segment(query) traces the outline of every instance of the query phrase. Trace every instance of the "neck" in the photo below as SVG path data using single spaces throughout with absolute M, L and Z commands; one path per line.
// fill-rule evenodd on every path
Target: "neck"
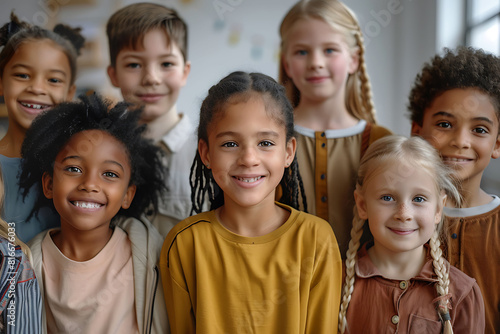
M 110 239 L 114 231 L 108 225 L 104 225 L 96 229 L 89 231 L 78 231 L 74 229 L 66 224 L 61 224 L 61 229 L 52 234 L 51 236 L 55 244 L 62 253 L 69 259 L 80 262 L 87 261 L 93 258 L 103 249 Z
M 225 204 L 216 211 L 217 217 L 220 223 L 229 230 L 236 234 L 247 237 L 259 237 L 270 233 L 277 229 L 286 222 L 290 214 L 288 211 L 276 205 L 273 200 L 272 205 L 266 204 L 257 205 L 249 208 L 236 207 L 230 203 L 225 202 Z
M 492 201 L 492 197 L 480 188 L 482 173 L 473 178 L 462 181 L 459 186 L 459 190 L 461 197 L 461 207 L 466 208 L 475 207 L 487 204 Z M 445 206 L 452 207 L 456 207 L 456 204 L 449 200 Z
M 333 129 L 342 129 L 351 127 L 357 124 L 358 120 L 350 114 L 345 105 L 345 98 L 334 97 L 321 101 L 314 101 L 305 99 L 301 99 L 299 104 L 294 111 L 295 119 L 295 124 L 317 131 L 323 131 Z
M 21 151 L 22 143 L 24 140 L 26 132 L 26 129 L 20 127 L 10 122 L 9 123 L 8 129 L 5 135 L 0 141 L 0 154 L 8 157 L 15 158 L 21 158 Z
M 413 250 L 404 252 L 393 252 L 379 245 L 375 242 L 374 246 L 368 250 L 368 254 L 371 260 L 385 278 L 397 280 L 407 280 L 416 276 L 421 270 L 425 262 L 426 256 L 426 251 L 423 245 Z
M 180 120 L 182 116 L 178 114 L 176 106 L 173 106 L 168 112 L 153 120 L 148 122 L 142 122 L 147 124 L 147 129 L 145 133 L 145 137 L 154 141 L 155 143 L 160 141 Z

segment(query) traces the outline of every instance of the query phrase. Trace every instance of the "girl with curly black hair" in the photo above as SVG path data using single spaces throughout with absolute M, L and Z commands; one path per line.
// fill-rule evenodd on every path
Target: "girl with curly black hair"
M 60 227 L 38 234 L 30 243 L 36 275 L 44 292 L 46 329 L 53 333 L 73 331 L 77 328 L 86 333 L 134 332 L 141 333 L 161 333 L 167 330 L 166 310 L 157 267 L 162 238 L 146 219 L 139 219 L 145 211 L 157 208 L 157 200 L 164 191 L 160 150 L 142 135 L 146 127 L 137 125 L 141 110 L 130 111 L 126 103 L 120 103 L 110 109 L 110 104 L 96 95 L 81 96 L 81 102 L 68 102 L 62 103 L 37 117 L 28 131 L 21 150 L 23 159 L 20 185 L 25 197 L 34 186 L 40 193 L 32 214 L 47 206 L 54 208 L 60 214 Z

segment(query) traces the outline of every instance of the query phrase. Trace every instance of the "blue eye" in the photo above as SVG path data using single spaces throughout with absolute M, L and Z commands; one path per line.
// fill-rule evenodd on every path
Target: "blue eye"
M 418 203 L 421 203 L 426 201 L 426 199 L 425 198 L 420 196 L 416 196 L 413 200 Z
M 392 201 L 393 199 L 393 197 L 389 195 L 385 195 L 380 198 L 384 201 Z
M 296 51 L 297 54 L 303 56 L 303 55 L 307 55 L 307 51 L 305 50 L 300 50 Z

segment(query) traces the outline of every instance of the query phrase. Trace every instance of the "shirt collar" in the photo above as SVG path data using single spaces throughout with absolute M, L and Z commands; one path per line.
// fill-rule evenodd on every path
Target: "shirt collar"
M 371 247 L 372 243 L 371 242 L 365 243 L 358 253 L 358 260 L 355 265 L 355 271 L 357 276 L 361 278 L 365 278 L 380 277 L 387 279 L 382 275 L 378 269 L 373 263 L 367 253 L 367 249 Z M 430 248 L 428 244 L 423 245 L 427 249 L 427 254 L 426 261 L 421 270 L 412 280 L 420 280 L 430 282 L 437 282 L 438 280 L 436 275 L 434 271 L 433 262 L 432 258 L 430 254 Z
M 174 152 L 178 152 L 185 143 L 194 133 L 194 127 L 190 121 L 189 117 L 185 114 L 181 114 L 181 119 L 166 135 L 162 137 L 161 141 L 165 144 L 170 151 Z

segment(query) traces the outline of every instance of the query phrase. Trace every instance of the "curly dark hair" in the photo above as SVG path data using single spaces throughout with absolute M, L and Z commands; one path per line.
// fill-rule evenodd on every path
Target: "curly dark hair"
M 246 98 L 252 93 L 257 93 L 262 96 L 268 112 L 279 124 L 285 126 L 287 143 L 294 135 L 293 109 L 286 95 L 285 88 L 269 76 L 259 73 L 249 73 L 238 71 L 230 74 L 209 89 L 208 95 L 203 102 L 200 111 L 200 120 L 198 130 L 198 139 L 208 143 L 208 134 L 207 129 L 218 113 L 223 112 L 225 105 L 229 102 L 235 102 L 234 98 Z M 206 168 L 201 159 L 199 152 L 197 152 L 191 170 L 190 182 L 192 191 L 192 212 L 200 213 L 203 209 L 203 205 L 207 194 L 211 205 L 210 210 L 218 208 L 224 204 L 223 193 L 213 178 L 210 169 Z M 298 168 L 299 167 L 295 156 L 292 164 L 285 169 L 284 175 L 280 183 L 282 193 L 279 201 L 298 209 L 299 205 L 299 194 L 302 198 L 304 211 L 308 210 L 302 180 Z
M 38 116 L 27 131 L 21 150 L 22 160 L 20 179 L 19 183 L 24 198 L 36 186 L 40 194 L 30 215 L 37 214 L 41 206 L 48 206 L 55 210 L 53 201 L 43 197 L 42 184 L 42 177 L 45 172 L 52 176 L 56 157 L 74 135 L 83 131 L 94 130 L 104 131 L 118 140 L 126 148 L 131 168 L 131 175 L 130 184 L 136 185 L 136 192 L 133 200 L 128 210 L 120 209 L 118 215 L 139 218 L 141 214 L 151 209 L 156 212 L 158 205 L 158 200 L 165 190 L 164 180 L 165 170 L 161 162 L 161 149 L 142 136 L 146 126 L 137 124 L 142 109 L 129 110 L 129 104 L 121 102 L 111 108 L 111 103 L 96 94 L 79 96 L 80 101 L 70 102 L 64 102 Z
M 487 53 L 481 49 L 475 49 L 471 47 L 459 47 L 455 50 L 445 48 L 443 56 L 437 55 L 433 57 L 430 63 L 426 63 L 421 72 L 417 75 L 412 89 L 409 96 L 409 101 L 408 108 L 410 112 L 411 121 L 422 126 L 425 111 L 432 103 L 436 97 L 448 90 L 455 89 L 475 88 L 489 96 L 491 102 L 495 109 L 498 118 L 500 119 L 500 58 L 492 54 Z

